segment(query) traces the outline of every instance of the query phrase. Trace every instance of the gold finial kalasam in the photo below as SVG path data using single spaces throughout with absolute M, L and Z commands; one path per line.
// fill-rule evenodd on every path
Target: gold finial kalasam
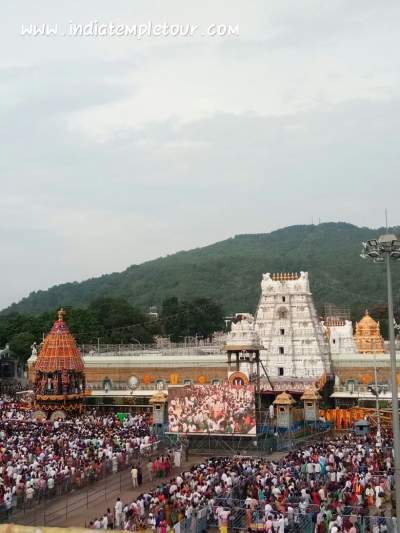
M 66 313 L 64 309 L 62 307 L 58 312 L 58 320 L 63 321 Z

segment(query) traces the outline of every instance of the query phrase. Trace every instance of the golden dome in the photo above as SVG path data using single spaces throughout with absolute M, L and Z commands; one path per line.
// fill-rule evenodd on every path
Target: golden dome
M 378 321 L 375 321 L 369 314 L 367 309 L 364 316 L 360 321 L 356 323 L 356 332 L 354 338 L 357 348 L 360 353 L 380 353 L 384 352 L 384 346 L 383 339 L 380 333 L 380 325 Z
M 357 323 L 359 325 L 357 326 L 368 327 L 374 327 L 379 326 L 379 322 L 375 321 L 369 314 L 368 310 L 366 308 L 364 317 Z

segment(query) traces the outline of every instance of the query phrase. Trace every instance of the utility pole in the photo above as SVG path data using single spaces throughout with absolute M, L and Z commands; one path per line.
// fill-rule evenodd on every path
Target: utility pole
M 376 356 L 376 352 L 374 355 L 374 376 L 375 380 L 376 402 L 377 424 L 377 429 L 376 442 L 377 448 L 381 449 L 381 429 L 380 414 L 379 397 L 379 393 L 377 381 L 377 377 Z
M 399 410 L 397 376 L 396 351 L 395 344 L 394 321 L 393 305 L 392 286 L 390 260 L 390 256 L 387 252 L 385 255 L 387 279 L 388 301 L 389 338 L 390 342 L 391 381 L 392 393 L 392 409 L 393 427 L 394 449 L 395 483 L 396 517 L 397 531 L 400 532 L 400 435 Z
M 387 222 L 387 212 L 386 214 L 386 234 L 381 236 L 377 239 L 371 239 L 364 243 L 361 257 L 365 258 L 369 257 L 376 263 L 385 264 L 386 268 L 388 306 L 388 318 L 390 349 L 391 379 L 392 407 L 392 419 L 394 462 L 394 474 L 395 484 L 394 488 L 396 508 L 396 518 L 397 532 L 400 533 L 400 433 L 399 410 L 396 353 L 394 323 L 393 300 L 391 270 L 391 260 L 396 261 L 400 260 L 400 240 L 394 235 L 388 233 Z

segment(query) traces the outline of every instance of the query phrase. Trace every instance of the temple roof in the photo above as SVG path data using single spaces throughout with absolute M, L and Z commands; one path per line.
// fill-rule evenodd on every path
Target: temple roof
M 163 392 L 162 391 L 158 391 L 153 395 L 149 401 L 150 404 L 154 404 L 161 403 L 163 404 L 167 402 L 167 395 Z
M 282 392 L 282 393 L 278 395 L 275 399 L 273 403 L 275 405 L 292 405 L 296 403 L 294 399 L 290 394 L 286 392 Z
M 228 333 L 225 348 L 224 346 L 225 351 L 256 351 L 262 349 L 259 336 L 255 329 L 254 317 L 248 313 L 240 313 L 236 315 L 236 321 L 231 322 L 231 331 Z
M 35 371 L 50 372 L 68 370 L 74 370 L 78 372 L 83 372 L 84 366 L 80 351 L 77 347 L 75 339 L 71 333 L 64 319 L 65 311 L 61 308 L 58 313 L 58 318 L 53 325 L 52 329 L 46 337 L 41 347 L 35 366 Z
M 303 400 L 319 400 L 322 398 L 321 397 L 317 389 L 313 387 L 309 387 L 305 389 L 304 393 L 300 399 Z
M 375 321 L 369 314 L 367 309 L 365 315 L 360 321 L 356 323 L 356 331 L 354 337 L 356 343 L 357 349 L 360 353 L 380 353 L 384 352 L 384 342 L 380 332 L 380 325 L 378 321 Z
M 380 322 L 375 321 L 369 314 L 368 310 L 366 310 L 365 313 L 364 317 L 357 323 L 358 326 L 365 327 L 365 326 L 370 327 L 378 327 L 379 323 Z

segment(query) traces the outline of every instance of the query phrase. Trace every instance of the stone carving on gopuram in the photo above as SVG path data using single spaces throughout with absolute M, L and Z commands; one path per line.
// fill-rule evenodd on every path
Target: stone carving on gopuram
M 83 402 L 85 395 L 85 377 L 83 360 L 75 340 L 64 320 L 65 311 L 61 308 L 58 312 L 58 318 L 55 322 L 50 332 L 46 337 L 40 349 L 35 366 L 34 393 L 34 402 L 35 408 L 44 411 L 48 414 L 52 412 L 79 413 L 83 411 Z
M 263 349 L 261 353 L 269 377 L 287 377 L 318 379 L 331 373 L 331 366 L 329 344 L 323 327 L 317 314 L 310 289 L 308 272 L 292 273 L 280 273 L 264 273 L 261 285 L 261 295 L 255 318 L 255 329 L 259 336 Z

